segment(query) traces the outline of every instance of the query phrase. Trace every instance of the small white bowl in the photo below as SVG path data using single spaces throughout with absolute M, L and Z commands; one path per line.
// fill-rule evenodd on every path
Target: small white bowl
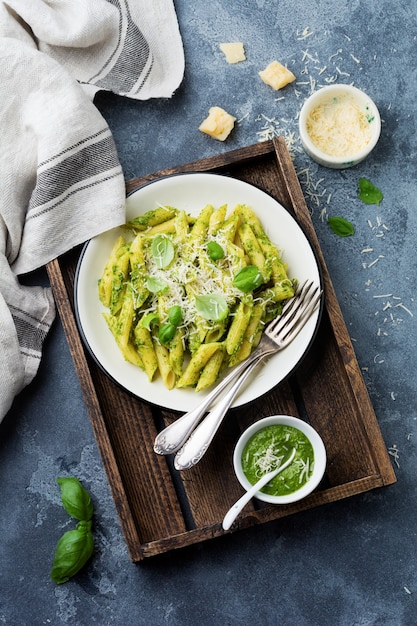
M 234 469 L 239 482 L 246 491 L 253 486 L 244 473 L 242 467 L 242 455 L 247 443 L 258 431 L 272 425 L 281 425 L 290 426 L 299 430 L 308 438 L 312 445 L 314 453 L 314 468 L 310 479 L 300 488 L 286 495 L 271 495 L 258 490 L 255 497 L 262 501 L 274 504 L 288 504 L 300 500 L 310 494 L 319 484 L 323 477 L 326 466 L 326 451 L 322 440 L 316 430 L 312 428 L 309 424 L 298 418 L 285 415 L 277 415 L 264 418 L 256 422 L 243 432 L 236 445 L 233 458 Z M 287 470 L 283 470 L 284 475 Z
M 359 163 L 368 156 L 378 142 L 381 130 L 381 121 L 379 112 L 374 102 L 364 92 L 353 86 L 340 84 L 336 84 L 319 89 L 304 102 L 299 117 L 299 129 L 300 139 L 305 152 L 319 164 L 334 169 L 341 169 L 351 167 Z M 336 137 L 345 138 L 349 129 L 356 139 L 352 146 L 352 150 L 347 150 L 347 146 L 342 148 L 342 143 L 337 141 L 337 147 L 331 143 Z M 327 123 L 327 127 L 321 126 L 320 135 L 313 140 L 311 134 L 313 127 L 319 128 L 324 119 Z M 311 117 L 315 111 L 315 118 Z M 320 113 L 317 107 L 321 107 Z

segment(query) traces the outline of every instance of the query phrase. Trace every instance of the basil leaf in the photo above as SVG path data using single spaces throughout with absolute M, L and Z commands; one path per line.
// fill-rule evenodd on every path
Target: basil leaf
M 327 222 L 328 224 L 335 234 L 341 237 L 352 236 L 355 232 L 354 226 L 347 220 L 341 217 L 334 216 L 336 217 L 330 217 Z
M 168 317 L 169 321 L 172 325 L 177 326 L 181 323 L 182 319 L 182 311 L 180 306 L 177 305 L 173 305 L 168 311 Z
M 359 197 L 364 203 L 369 204 L 374 204 L 379 205 L 383 198 L 383 194 L 380 189 L 374 186 L 372 182 L 365 178 L 359 178 Z
M 169 266 L 172 261 L 174 257 L 175 253 L 174 247 L 172 241 L 165 235 L 158 235 L 153 239 L 151 248 L 153 257 L 156 264 L 159 269 L 163 269 Z
M 158 315 L 155 313 L 148 313 L 141 318 L 140 322 L 140 326 L 141 326 L 149 330 L 151 330 L 151 326 L 159 321 Z
M 168 284 L 164 279 L 155 277 L 147 277 L 146 282 L 147 289 L 152 293 L 158 293 L 163 291 L 167 289 L 168 288 Z
M 224 257 L 224 251 L 221 245 L 214 241 L 210 241 L 207 245 L 207 250 L 209 257 L 213 260 L 218 260 Z
M 209 294 L 207 295 L 200 295 L 195 297 L 196 308 L 199 314 L 205 319 L 213 321 L 223 321 L 227 316 L 229 312 L 227 303 L 224 297 L 219 294 Z
M 70 516 L 78 520 L 82 520 L 86 521 L 91 520 L 93 513 L 93 507 L 90 496 L 76 477 L 67 477 L 65 478 L 57 478 L 57 482 L 60 486 L 61 490 L 61 497 L 62 503 L 65 509 Z
M 94 547 L 94 543 L 93 536 L 91 532 L 91 521 L 80 521 L 75 529 L 66 532 L 58 542 L 55 553 L 51 573 L 51 578 L 55 583 L 60 584 L 67 582 L 73 576 L 84 566 L 93 553 Z
M 176 331 L 176 326 L 170 323 L 168 323 L 161 326 L 158 333 L 158 337 L 159 341 L 163 344 L 166 344 L 170 342 L 174 336 Z
M 233 280 L 233 285 L 241 291 L 245 293 L 252 291 L 257 288 L 262 284 L 263 280 L 262 274 L 257 266 L 253 265 L 249 265 L 244 267 L 238 271 Z

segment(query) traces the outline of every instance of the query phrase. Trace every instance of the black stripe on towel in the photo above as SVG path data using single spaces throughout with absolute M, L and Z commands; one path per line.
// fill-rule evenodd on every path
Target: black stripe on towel
M 113 139 L 110 135 L 93 144 L 79 148 L 76 152 L 39 173 L 29 205 L 28 219 L 34 216 L 33 211 L 58 198 L 73 186 L 117 167 L 119 163 Z
M 34 353 L 38 353 L 40 357 L 42 346 L 48 331 L 42 329 L 42 322 L 35 318 L 31 321 L 26 313 L 20 311 L 11 306 L 12 317 L 16 330 L 21 352 L 34 356 Z
M 107 90 L 122 94 L 126 94 L 132 92 L 135 85 L 141 77 L 143 78 L 135 91 L 138 91 L 145 81 L 151 70 L 153 65 L 153 56 L 149 46 L 144 36 L 136 24 L 132 21 L 127 4 L 121 0 L 124 6 L 122 9 L 118 0 L 109 0 L 118 10 L 120 15 L 119 24 L 119 36 L 116 48 L 99 72 L 87 81 L 89 83 Z M 126 15 L 127 25 L 122 49 L 119 51 L 122 38 L 122 10 Z M 115 54 L 118 54 L 118 58 L 107 74 L 102 79 L 96 80 L 96 77 L 102 74 L 106 67 L 112 64 Z M 146 74 L 142 75 L 148 63 L 150 66 Z

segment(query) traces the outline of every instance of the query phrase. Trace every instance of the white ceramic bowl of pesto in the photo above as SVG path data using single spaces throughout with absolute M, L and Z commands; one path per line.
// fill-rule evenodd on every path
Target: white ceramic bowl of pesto
M 368 156 L 378 142 L 381 130 L 381 121 L 378 109 L 372 99 L 365 93 L 354 86 L 341 84 L 334 84 L 320 89 L 311 95 L 304 103 L 299 116 L 299 132 L 302 145 L 308 155 L 321 165 L 335 169 L 341 169 L 355 166 Z
M 257 492 L 255 497 L 262 501 L 274 504 L 288 504 L 298 501 L 312 493 L 322 480 L 326 466 L 326 451 L 321 437 L 313 427 L 301 419 L 292 416 L 282 415 L 276 415 L 260 419 L 245 430 L 238 440 L 234 451 L 233 462 L 236 475 L 240 483 L 245 490 L 249 490 L 264 474 L 276 468 L 280 464 L 284 464 L 294 448 L 296 452 L 292 463 L 261 490 Z

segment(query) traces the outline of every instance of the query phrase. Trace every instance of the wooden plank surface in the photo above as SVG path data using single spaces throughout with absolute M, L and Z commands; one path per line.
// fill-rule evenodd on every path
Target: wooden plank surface
M 176 414 L 141 402 L 108 379 L 84 348 L 75 319 L 73 289 L 79 249 L 50 263 L 47 268 L 96 439 L 100 450 L 131 559 L 136 561 L 223 535 L 221 522 L 226 511 L 243 492 L 233 473 L 232 460 L 233 449 L 240 432 L 261 416 L 281 413 L 302 416 L 316 428 L 324 440 L 328 455 L 328 467 L 322 485 L 306 499 L 292 505 L 276 507 L 252 500 L 240 516 L 231 531 L 274 520 L 395 482 L 395 476 L 349 337 L 305 202 L 284 140 L 281 138 L 151 174 L 126 182 L 127 193 L 153 180 L 181 172 L 210 171 L 233 176 L 261 188 L 277 200 L 299 220 L 315 251 L 321 268 L 325 290 L 325 308 L 318 333 L 306 357 L 294 375 L 256 402 L 231 411 L 208 452 L 196 467 L 180 473 L 173 469 L 171 459 L 153 453 L 153 441 L 159 429 L 176 418 Z

